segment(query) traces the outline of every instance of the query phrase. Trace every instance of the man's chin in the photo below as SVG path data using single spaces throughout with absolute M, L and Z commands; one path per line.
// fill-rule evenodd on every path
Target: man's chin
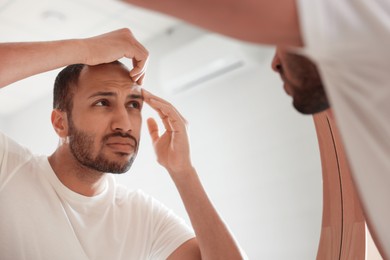
M 126 164 L 122 164 L 114 163 L 110 164 L 109 166 L 105 168 L 105 172 L 110 173 L 117 174 L 121 174 L 125 173 L 130 170 L 132 163 L 133 162 L 127 162 Z
M 134 161 L 135 156 L 131 156 L 127 155 L 125 156 L 121 156 L 121 158 L 117 158 L 113 159 L 105 158 L 102 157 L 96 158 L 95 163 L 93 164 L 88 165 L 89 168 L 105 173 L 109 173 L 120 174 L 127 172 L 131 167 Z
M 117 161 L 116 164 L 118 166 L 116 169 L 116 171 L 109 171 L 112 173 L 120 174 L 129 171 L 134 161 L 136 156 L 133 154 L 129 154 L 131 155 L 125 154 L 127 155 L 123 155 L 122 160 Z
M 293 105 L 297 111 L 303 114 L 307 115 L 311 115 L 316 114 L 322 112 L 326 110 L 330 107 L 328 103 L 314 104 L 303 105 L 301 104 L 297 104 L 294 102 L 293 101 Z
M 98 155 L 88 162 L 88 167 L 89 167 L 98 171 L 106 173 L 112 173 L 119 174 L 127 172 L 130 168 L 134 161 L 136 157 L 136 153 L 132 152 L 110 151 L 102 151 Z

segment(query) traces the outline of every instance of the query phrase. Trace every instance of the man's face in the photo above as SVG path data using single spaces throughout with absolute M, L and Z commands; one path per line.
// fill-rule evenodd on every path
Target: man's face
M 284 83 L 284 89 L 293 99 L 293 106 L 300 112 L 306 114 L 312 114 L 320 112 L 329 108 L 328 100 L 320 77 L 316 67 L 310 60 L 300 55 L 291 53 L 284 49 L 278 47 L 275 54 L 272 64 L 273 70 L 279 73 Z
M 90 67 L 85 67 L 81 73 L 74 95 L 72 112 L 68 116 L 68 126 L 69 146 L 73 155 L 80 164 L 89 168 L 102 172 L 121 173 L 125 172 L 129 169 L 137 154 L 142 120 L 141 113 L 143 102 L 141 94 L 141 89 L 131 81 L 128 71 L 120 65 L 114 64 L 107 64 Z

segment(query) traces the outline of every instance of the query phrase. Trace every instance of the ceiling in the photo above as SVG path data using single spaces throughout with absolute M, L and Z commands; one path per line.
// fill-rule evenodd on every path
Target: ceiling
M 92 36 L 125 27 L 130 28 L 139 41 L 145 42 L 157 35 L 169 30 L 180 23 L 178 20 L 159 14 L 128 5 L 116 0 L 36 0 L 32 1 L 24 0 L 0 0 L 0 41 L 3 42 L 51 40 L 71 38 L 80 38 Z M 47 82 L 52 82 L 57 71 L 45 73 L 23 80 L 1 89 L 0 102 L 0 117 L 10 116 L 28 104 L 51 91 L 52 86 Z
M 177 23 L 175 19 L 128 5 L 116 0 L 36 0 L 32 1 L 22 0 L 0 0 L 0 19 L 1 41 L 17 41 L 46 40 L 66 38 L 91 36 L 123 27 L 129 27 L 140 41 L 145 40 Z

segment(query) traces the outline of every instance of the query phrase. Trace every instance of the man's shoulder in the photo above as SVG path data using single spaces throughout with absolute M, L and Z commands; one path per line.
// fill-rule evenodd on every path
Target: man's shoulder
M 140 211 L 150 212 L 153 211 L 160 210 L 165 207 L 163 204 L 152 196 L 140 189 L 132 189 L 122 184 L 115 184 L 115 202 L 116 206 L 121 207 L 128 207 L 132 209 L 136 209 Z
M 8 160 L 17 161 L 22 160 L 23 162 L 26 158 L 30 159 L 34 156 L 32 152 L 26 147 L 20 144 L 7 135 L 0 131 L 0 159 L 3 160 Z
M 116 203 L 122 204 L 123 203 L 134 203 L 147 200 L 150 196 L 148 195 L 143 191 L 139 189 L 132 189 L 124 185 L 119 183 L 115 183 L 115 199 Z
M 36 174 L 46 170 L 45 159 L 47 162 L 47 156 L 38 156 L 31 153 L 29 149 L 20 145 L 16 142 L 2 133 L 0 133 L 0 183 L 2 188 L 9 183 L 8 182 L 16 176 L 23 176 L 22 179 L 30 181 L 36 180 Z

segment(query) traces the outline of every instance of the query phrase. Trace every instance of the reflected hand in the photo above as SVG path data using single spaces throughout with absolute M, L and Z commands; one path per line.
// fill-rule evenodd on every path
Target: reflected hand
M 125 57 L 131 59 L 133 63 L 133 68 L 130 72 L 130 76 L 134 82 L 136 82 L 141 85 L 143 81 L 147 65 L 149 55 L 147 50 L 137 41 L 129 29 L 120 29 L 104 34 L 89 38 L 83 40 L 87 49 L 87 56 L 85 59 L 85 64 L 90 65 L 94 65 L 111 62 Z

